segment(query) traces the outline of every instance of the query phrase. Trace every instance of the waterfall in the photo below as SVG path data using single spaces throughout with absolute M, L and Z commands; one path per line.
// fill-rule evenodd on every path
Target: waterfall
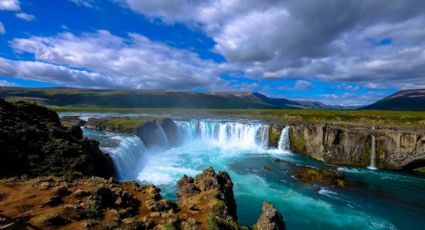
M 134 172 L 134 170 L 141 160 L 144 152 L 146 152 L 146 148 L 143 142 L 139 137 L 132 135 L 124 135 L 122 134 L 105 132 L 89 130 L 90 129 L 83 128 L 83 133 L 85 137 L 91 138 L 97 140 L 100 144 L 100 149 L 111 156 L 117 175 L 118 179 L 132 179 L 130 173 Z
M 375 169 L 373 170 L 377 169 L 376 166 L 376 139 L 374 135 L 371 135 L 371 151 L 370 162 L 370 166 L 367 168 L 371 169 Z
M 287 126 L 282 129 L 278 145 L 278 149 L 282 151 L 287 152 L 290 150 L 289 133 L 289 131 L 288 133 L 290 127 L 288 126 Z
M 183 137 L 186 142 L 191 141 L 198 140 L 203 142 L 215 144 L 222 147 L 232 147 L 248 149 L 253 148 L 266 148 L 268 144 L 268 135 L 269 125 L 258 123 L 247 123 L 232 121 L 197 120 L 193 120 L 191 121 L 177 121 L 176 123 Z
M 133 178 L 129 174 L 134 171 L 135 167 L 140 161 L 143 155 L 146 150 L 145 146 L 139 137 L 135 136 L 116 136 L 112 138 L 116 140 L 120 143 L 116 148 L 106 147 L 101 149 L 110 155 L 113 160 L 113 163 L 116 170 L 118 179 L 128 179 Z

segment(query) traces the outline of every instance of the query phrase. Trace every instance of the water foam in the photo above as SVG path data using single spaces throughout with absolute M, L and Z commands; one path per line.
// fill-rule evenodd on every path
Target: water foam
M 186 142 L 198 141 L 229 149 L 233 148 L 244 149 L 251 149 L 255 150 L 267 148 L 268 142 L 269 125 L 258 123 L 245 123 L 233 121 L 196 120 L 190 121 L 180 121 L 176 122 L 185 141 Z
M 136 166 L 140 161 L 142 157 L 144 152 L 147 150 L 145 146 L 140 138 L 136 136 L 120 136 L 118 135 L 113 137 L 113 139 L 117 140 L 119 143 L 118 147 L 114 148 L 108 147 L 102 149 L 110 155 L 113 160 L 114 165 L 116 170 L 118 179 L 132 179 L 132 172 L 134 172 Z
M 287 126 L 282 129 L 281 134 L 278 145 L 278 149 L 281 151 L 285 152 L 289 152 L 290 148 L 289 133 L 289 126 Z

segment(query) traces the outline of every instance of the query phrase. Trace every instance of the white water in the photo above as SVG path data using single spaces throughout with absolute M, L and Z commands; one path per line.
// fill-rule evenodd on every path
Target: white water
M 378 169 L 376 167 L 376 139 L 374 135 L 371 135 L 371 151 L 370 166 L 367 168 L 374 170 Z
M 84 136 L 98 140 L 100 142 L 100 146 L 102 150 L 110 155 L 117 173 L 117 178 L 121 180 L 130 179 L 134 179 L 134 174 L 138 165 L 142 160 L 143 157 L 147 150 L 144 144 L 140 138 L 134 135 L 127 135 L 115 133 L 95 131 L 83 128 Z
M 118 179 L 131 179 L 131 173 L 134 172 L 136 166 L 141 159 L 145 151 L 146 153 L 146 148 L 142 141 L 139 137 L 135 136 L 114 136 L 113 138 L 119 142 L 118 147 L 114 148 L 107 147 L 103 149 L 111 156 L 118 175 L 117 174 Z
M 195 120 L 191 121 L 180 121 L 176 122 L 177 125 L 185 142 L 199 141 L 209 145 L 213 145 L 222 148 L 254 149 L 256 150 L 267 148 L 268 142 L 269 125 L 258 123 L 245 123 L 229 121 L 223 122 L 225 121 L 203 120 Z
M 279 141 L 278 148 L 279 150 L 284 152 L 288 152 L 290 151 L 289 147 L 290 149 L 289 143 L 290 145 L 289 138 L 289 132 L 288 132 L 290 127 L 289 126 L 282 128 L 281 135 Z

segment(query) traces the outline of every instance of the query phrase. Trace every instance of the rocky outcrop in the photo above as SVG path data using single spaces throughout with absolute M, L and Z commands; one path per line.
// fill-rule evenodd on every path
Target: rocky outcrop
M 63 126 L 68 127 L 78 126 L 80 127 L 85 125 L 86 123 L 87 122 L 81 119 L 77 116 L 64 116 L 60 118 L 60 121 Z
M 85 126 L 87 128 L 98 131 L 114 131 L 116 130 L 111 130 L 111 128 L 107 126 L 107 120 L 102 118 L 89 118 L 86 123 Z
M 255 229 L 260 230 L 286 230 L 285 223 L 282 216 L 275 207 L 271 204 L 267 202 L 264 202 L 263 205 L 262 209 L 262 213 L 255 227 Z
M 321 187 L 323 186 L 330 187 L 328 186 L 335 187 L 333 186 L 342 187 L 346 187 L 347 182 L 343 173 L 334 169 L 330 168 L 316 168 L 294 164 L 287 161 L 281 159 L 275 158 L 273 162 L 281 164 L 280 168 L 286 169 L 281 173 L 293 175 L 291 177 L 304 184 L 309 184 L 315 186 L 317 185 Z M 264 167 L 264 169 L 269 171 L 273 171 L 273 166 L 269 165 Z
M 34 229 L 56 229 L 60 228 L 69 229 L 182 229 L 186 230 L 217 229 L 242 230 L 251 228 L 242 226 L 237 223 L 236 205 L 232 190 L 233 184 L 228 174 L 224 172 L 217 173 L 210 167 L 194 178 L 185 176 L 178 183 L 177 204 L 162 198 L 160 194 L 160 189 L 152 185 L 139 185 L 133 182 L 118 182 L 111 179 L 89 178 L 75 180 L 71 182 L 57 177 L 46 177 L 27 180 L 13 178 L 0 180 L 0 224 L 10 224 L 10 227 L 18 229 L 22 226 L 29 226 Z M 285 225 L 281 214 L 270 204 L 266 203 L 263 207 L 263 211 L 255 229 L 259 230 L 276 229 L 284 229 Z
M 162 121 L 162 119 L 151 118 L 143 117 L 127 117 L 109 117 L 99 118 L 93 117 L 88 119 L 87 124 L 86 122 L 85 127 L 93 130 L 111 132 L 115 132 L 132 134 L 136 134 L 138 127 L 142 126 L 147 123 L 151 122 Z
M 181 137 L 178 131 L 178 128 L 174 121 L 168 118 L 161 121 L 156 120 L 147 122 L 139 125 L 136 130 L 136 134 L 143 142 L 147 147 L 152 148 L 158 148 L 165 149 L 179 145 L 181 142 Z
M 220 172 L 217 174 L 212 168 L 208 168 L 194 178 L 184 176 L 178 183 L 177 203 L 179 208 L 190 215 L 196 214 L 202 223 L 206 223 L 210 226 L 217 226 L 221 229 L 233 229 L 233 226 L 237 225 L 236 203 L 233 194 L 233 184 L 229 175 L 225 172 Z
M 322 186 L 332 186 L 345 187 L 346 184 L 343 173 L 340 172 L 335 170 L 327 169 L 318 169 L 301 166 L 295 166 L 293 170 L 293 175 L 300 181 L 304 183 L 317 184 L 321 185 Z
M 378 127 L 373 129 L 371 127 L 359 126 L 354 127 L 348 126 L 337 126 L 326 124 L 299 124 L 292 126 L 289 133 L 291 150 L 295 152 L 304 154 L 321 161 L 339 165 L 348 165 L 365 167 L 370 165 L 372 150 L 372 135 L 375 136 L 376 142 L 376 167 L 384 169 L 411 169 L 425 165 L 425 130 L 417 128 L 382 128 Z
M 0 98 L 0 146 L 2 146 L 0 153 L 0 177 L 20 176 L 24 175 L 32 177 L 51 175 L 60 176 L 65 176 L 69 178 L 87 176 L 94 176 L 109 177 L 113 175 L 113 165 L 110 157 L 104 154 L 99 150 L 97 141 L 83 139 L 81 129 L 77 126 L 69 128 L 62 126 L 58 116 L 55 112 L 43 107 L 32 104 L 21 102 L 14 104 L 6 102 Z

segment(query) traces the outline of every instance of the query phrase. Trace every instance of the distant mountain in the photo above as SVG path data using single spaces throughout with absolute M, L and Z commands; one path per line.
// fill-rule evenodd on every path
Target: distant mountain
M 331 108 L 327 105 L 321 102 L 315 101 L 295 101 L 299 104 L 305 107 L 321 109 L 328 109 Z
M 271 98 L 259 93 L 243 92 L 209 92 L 205 93 L 158 90 L 119 90 L 97 89 L 54 88 L 28 88 L 6 87 L 0 87 L 0 97 L 10 100 L 29 100 L 48 105 L 61 106 L 85 107 L 90 106 L 110 108 L 216 108 L 214 109 L 226 108 L 323 108 L 323 104 L 316 102 L 300 102 L 289 100 L 282 98 Z
M 372 104 L 362 108 L 362 109 L 375 110 L 389 110 L 412 111 L 425 111 L 425 89 L 418 89 L 414 90 L 408 90 L 400 91 L 391 95 Z

